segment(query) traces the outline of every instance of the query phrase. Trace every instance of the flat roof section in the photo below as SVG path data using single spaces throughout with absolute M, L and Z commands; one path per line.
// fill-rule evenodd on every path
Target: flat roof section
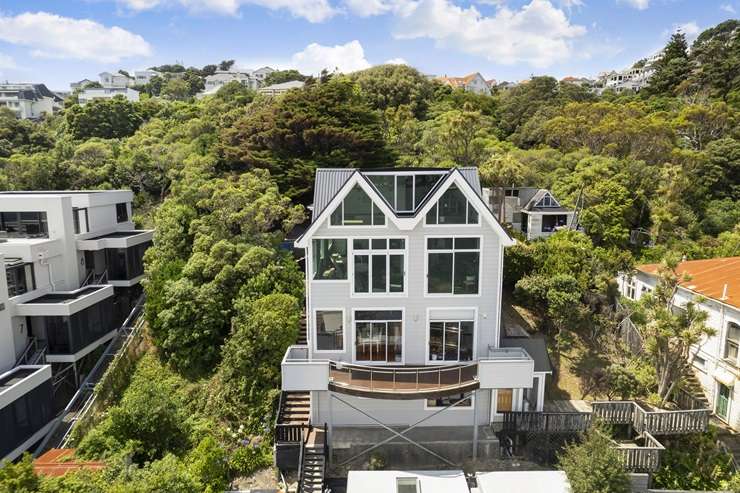
M 447 471 L 350 471 L 348 475 L 347 493 L 402 493 L 406 491 L 415 491 L 415 493 L 470 493 L 463 470 L 449 470 Z M 408 480 L 415 481 L 417 486 L 415 490 L 399 488 L 399 480 Z M 514 490 L 499 490 L 503 491 L 516 491 Z
M 58 304 L 69 303 L 106 288 L 103 286 L 90 286 L 82 289 L 71 292 L 56 292 L 48 293 L 32 300 L 25 302 L 28 304 Z
M 497 471 L 495 472 L 476 473 L 479 493 L 495 493 L 506 492 L 529 493 L 571 493 L 571 486 L 564 471 Z
M 87 238 L 87 240 L 112 239 L 123 238 L 127 238 L 147 233 L 151 230 L 135 230 L 133 231 L 120 231 L 114 232 L 91 238 Z
M 39 368 L 24 368 L 20 367 L 22 368 L 17 368 L 11 371 L 0 378 L 0 393 L 8 389 L 14 385 L 20 382 L 37 371 Z

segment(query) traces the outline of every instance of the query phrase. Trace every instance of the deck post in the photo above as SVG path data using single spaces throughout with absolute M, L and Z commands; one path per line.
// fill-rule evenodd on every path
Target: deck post
M 332 444 L 333 440 L 333 417 L 332 413 L 333 407 L 332 405 L 333 395 L 331 391 L 327 391 L 328 397 L 328 412 L 327 431 L 328 463 L 330 467 L 333 462 L 333 448 Z
M 471 398 L 471 402 L 473 409 L 473 452 L 472 456 L 474 461 L 477 460 L 478 448 L 478 435 L 477 414 L 477 410 L 479 403 L 477 397 L 477 390 L 473 390 Z

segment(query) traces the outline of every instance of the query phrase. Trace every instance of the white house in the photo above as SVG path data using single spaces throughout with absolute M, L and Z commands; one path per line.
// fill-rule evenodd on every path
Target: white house
M 95 81 L 89 80 L 91 79 L 84 78 L 84 79 L 74 82 L 70 83 L 70 90 L 73 92 L 82 89 L 87 85 L 94 82 Z
M 84 105 L 93 100 L 98 99 L 111 99 L 120 95 L 130 102 L 135 102 L 139 101 L 139 92 L 133 89 L 126 87 L 104 87 L 102 88 L 91 88 L 85 89 L 78 94 L 78 100 L 80 105 Z
M 313 426 L 327 424 L 328 448 L 345 457 L 387 437 L 386 426 L 417 428 L 414 440 L 444 442 L 444 454 L 457 460 L 470 455 L 498 453 L 498 443 L 489 425 L 507 411 L 541 411 L 549 362 L 537 362 L 529 350 L 509 340 L 504 344 L 500 321 L 504 249 L 514 243 L 484 202 L 476 168 L 381 170 L 319 169 L 316 174 L 312 223 L 294 245 L 306 252 L 306 285 L 307 345 L 289 347 L 282 364 L 282 388 L 288 409 L 293 397 L 300 395 L 300 404 Z M 406 452 L 403 444 L 383 450 L 394 461 Z
M 275 84 L 268 86 L 262 87 L 257 90 L 258 93 L 269 96 L 275 96 L 283 94 L 291 90 L 296 89 L 300 89 L 305 86 L 305 82 L 301 81 L 289 81 L 283 83 Z
M 43 84 L 17 83 L 0 84 L 0 107 L 4 107 L 9 109 L 15 113 L 19 119 L 38 119 L 45 115 L 52 115 L 54 111 L 61 108 L 63 101 L 60 97 L 51 91 Z
M 131 219 L 133 192 L 124 190 L 107 191 L 0 192 L 0 263 L 6 275 L 0 277 L 0 374 L 0 402 L 0 426 L 21 430 L 13 443 L 0 442 L 0 458 L 13 458 L 23 451 L 25 431 L 40 431 L 17 423 L 24 418 L 19 413 L 3 415 L 3 408 L 40 385 L 44 386 L 43 395 L 50 399 L 62 383 L 73 389 L 81 382 L 83 368 L 89 369 L 97 357 L 96 350 L 113 338 L 117 329 L 140 295 L 143 275 L 143 254 L 152 241 L 152 230 L 136 230 Z M 35 387 L 21 386 L 24 392 L 13 391 L 4 401 L 3 377 L 7 376 L 10 387 L 19 383 L 18 372 L 34 379 Z M 44 364 L 52 366 L 40 373 L 23 369 Z M 44 382 L 53 376 L 56 384 L 50 394 Z
M 740 430 L 740 345 L 740 256 L 687 261 L 679 263 L 677 270 L 680 274 L 688 274 L 692 279 L 680 285 L 673 304 L 679 309 L 690 301 L 702 300 L 699 307 L 708 313 L 707 324 L 715 330 L 715 335 L 704 339 L 691 350 L 691 360 L 695 374 L 716 416 L 735 430 Z M 657 283 L 658 264 L 638 265 L 633 273 L 620 276 L 619 283 L 622 295 L 635 301 L 654 288 Z
M 575 217 L 575 211 L 564 207 L 560 203 L 549 190 L 532 187 L 506 187 L 502 188 L 484 189 L 483 195 L 487 203 L 499 221 L 509 224 L 516 230 L 523 232 L 528 240 L 548 237 L 560 229 L 572 227 Z
M 129 75 L 125 74 L 121 72 L 112 73 L 108 72 L 103 72 L 99 74 L 99 80 L 101 85 L 105 88 L 114 88 L 127 87 L 131 86 L 135 84 L 135 79 Z
M 491 89 L 491 85 L 495 85 L 495 81 L 486 81 L 480 73 L 476 72 L 462 77 L 451 77 L 445 76 L 437 78 L 439 81 L 454 88 L 462 89 L 466 91 L 473 92 L 479 94 L 490 94 Z
M 152 78 L 162 75 L 158 72 L 153 70 L 138 70 L 134 72 L 134 85 L 143 85 L 148 84 Z

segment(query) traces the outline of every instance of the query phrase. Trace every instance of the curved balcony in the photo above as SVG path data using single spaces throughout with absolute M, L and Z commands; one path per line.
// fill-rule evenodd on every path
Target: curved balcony
M 330 367 L 329 390 L 356 396 L 389 399 L 419 399 L 446 396 L 471 391 L 479 388 L 478 373 L 478 364 L 472 363 L 444 366 L 406 366 L 392 367 L 355 365 L 331 361 Z

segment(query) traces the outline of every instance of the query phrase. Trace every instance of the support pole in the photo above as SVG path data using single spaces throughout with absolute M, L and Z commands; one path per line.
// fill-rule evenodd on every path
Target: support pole
M 333 445 L 332 447 L 333 439 L 333 414 L 332 416 L 333 407 L 332 405 L 333 395 L 331 391 L 327 391 L 328 397 L 328 420 L 326 433 L 327 433 L 328 459 L 329 466 L 333 465 Z
M 477 460 L 478 450 L 478 434 L 477 415 L 477 411 L 479 404 L 477 397 L 477 390 L 473 390 L 472 396 L 471 403 L 473 407 L 473 452 L 472 456 L 474 461 Z

